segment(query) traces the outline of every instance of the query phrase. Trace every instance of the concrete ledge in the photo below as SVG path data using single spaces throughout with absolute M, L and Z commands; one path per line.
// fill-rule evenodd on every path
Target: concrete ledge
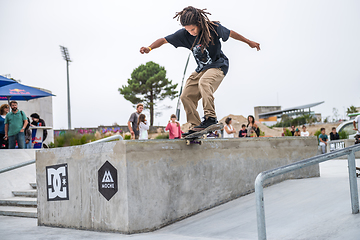
M 307 158 L 315 156 L 317 151 L 317 142 L 316 137 L 305 137 L 289 138 L 277 138 L 211 139 L 204 140 L 203 145 L 194 145 L 186 146 L 185 140 L 120 141 L 94 145 L 42 150 L 37 152 L 36 161 L 38 196 L 38 225 L 65 227 L 102 231 L 114 231 L 128 234 L 151 231 L 254 191 L 254 182 L 258 173 Z M 46 167 L 67 163 L 68 173 L 69 200 L 55 201 L 47 201 Z M 99 193 L 98 184 L 98 171 L 107 160 L 117 169 L 118 192 L 108 201 Z M 271 179 L 267 184 L 272 184 L 289 179 L 315 177 L 319 176 L 319 166 L 315 165 Z

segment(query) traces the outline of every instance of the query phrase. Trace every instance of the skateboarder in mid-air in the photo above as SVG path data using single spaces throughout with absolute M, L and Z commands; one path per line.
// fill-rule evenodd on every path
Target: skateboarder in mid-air
M 187 122 L 192 123 L 189 132 L 182 134 L 185 136 L 195 132 L 200 131 L 212 125 L 217 123 L 217 119 L 215 111 L 214 100 L 213 94 L 217 89 L 222 81 L 228 70 L 229 64 L 228 58 L 224 54 L 221 49 L 220 37 L 225 42 L 230 37 L 248 44 L 252 48 L 256 48 L 259 52 L 260 48 L 260 44 L 249 40 L 236 32 L 228 29 L 217 22 L 210 21 L 207 16 L 212 14 L 199 9 L 190 6 L 185 8 L 180 12 L 176 13 L 175 18 L 180 19 L 180 23 L 184 27 L 176 32 L 164 38 L 161 38 L 152 43 L 149 47 L 141 47 L 140 54 L 148 53 L 152 50 L 158 48 L 164 44 L 169 43 L 176 47 L 184 47 L 192 51 L 195 59 L 198 65 L 196 69 L 187 80 L 180 98 L 183 104 L 187 117 Z M 198 101 L 202 99 L 204 114 L 204 119 L 202 122 L 197 111 Z

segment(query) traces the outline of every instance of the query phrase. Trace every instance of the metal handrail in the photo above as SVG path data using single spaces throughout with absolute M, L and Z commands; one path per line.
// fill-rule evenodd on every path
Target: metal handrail
M 355 214 L 359 213 L 359 203 L 357 183 L 356 175 L 355 152 L 360 150 L 360 144 L 352 146 L 339 150 L 313 157 L 291 164 L 274 169 L 262 172 L 256 177 L 255 184 L 256 206 L 257 214 L 257 218 L 258 240 L 266 240 L 265 212 L 264 209 L 263 184 L 265 180 L 283 174 L 306 167 L 323 162 L 345 155 L 348 155 L 349 174 L 350 188 L 351 201 L 352 209 L 352 213 Z
M 106 142 L 115 140 L 119 139 L 117 140 L 123 140 L 123 137 L 120 135 L 115 135 L 113 136 L 112 136 L 98 140 L 85 144 L 86 145 L 97 143 Z
M 31 160 L 21 163 L 11 166 L 1 169 L 0 170 L 0 174 L 5 172 L 9 171 L 22 167 L 35 163 L 35 159 L 33 160 Z

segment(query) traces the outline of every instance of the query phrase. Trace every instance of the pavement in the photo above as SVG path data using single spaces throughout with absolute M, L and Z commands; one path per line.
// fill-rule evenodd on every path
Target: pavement
M 267 234 L 268 239 L 285 240 L 309 240 L 360 240 L 360 214 L 351 214 L 350 194 L 348 176 L 347 160 L 333 160 L 319 164 L 322 177 L 296 180 L 290 180 L 265 188 L 264 193 Z M 7 240 L 25 239 L 29 240 L 38 239 L 52 239 L 56 240 L 71 239 L 115 239 L 150 240 L 199 240 L 232 239 L 246 240 L 257 239 L 257 232 L 255 198 L 255 194 L 253 193 L 183 220 L 151 233 L 129 235 L 60 228 L 37 226 L 37 219 L 0 216 L 0 239 Z M 358 189 L 360 186 L 360 178 L 358 178 Z M 356 166 L 360 166 L 359 158 Z

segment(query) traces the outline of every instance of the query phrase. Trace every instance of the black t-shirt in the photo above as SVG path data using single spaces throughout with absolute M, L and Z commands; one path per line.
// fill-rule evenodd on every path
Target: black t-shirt
M 330 134 L 330 140 L 339 140 L 339 134 L 338 133 L 334 134 L 333 133 L 332 131 Z
M 199 73 L 204 70 L 212 68 L 221 68 L 225 76 L 228 71 L 229 65 L 229 60 L 224 54 L 221 49 L 220 37 L 224 42 L 227 41 L 230 35 L 230 30 L 223 26 L 219 23 L 215 23 L 217 24 L 213 26 L 216 32 L 211 30 L 212 42 L 210 42 L 208 47 L 201 53 L 201 46 L 198 41 L 194 44 L 196 37 L 187 32 L 184 28 L 179 30 L 173 34 L 167 36 L 165 39 L 171 44 L 175 47 L 184 47 L 192 51 L 195 59 L 198 65 L 195 71 Z M 192 46 L 194 46 L 192 50 Z

